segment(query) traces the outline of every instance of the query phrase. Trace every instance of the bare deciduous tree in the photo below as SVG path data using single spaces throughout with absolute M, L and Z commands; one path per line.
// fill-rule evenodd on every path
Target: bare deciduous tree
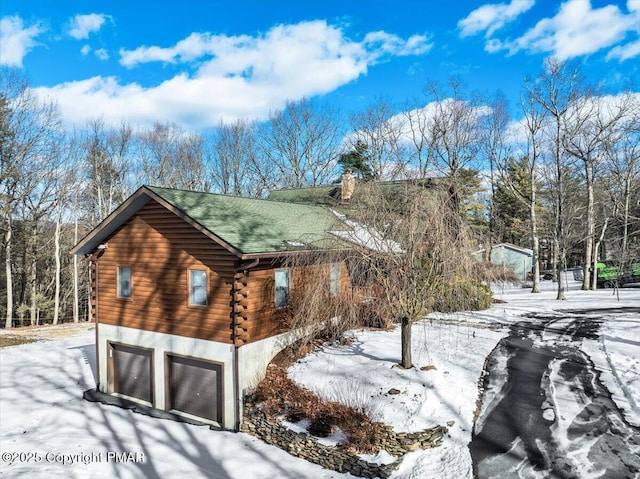
M 347 139 L 349 149 L 356 150 L 359 144 L 367 145 L 367 159 L 373 179 L 393 179 L 405 176 L 408 165 L 404 136 L 403 118 L 393 114 L 393 108 L 389 102 L 379 99 L 365 110 L 352 116 L 350 120 L 352 133 Z
M 551 158 L 554 164 L 555 192 L 555 221 L 554 242 L 558 260 L 554 263 L 554 268 L 557 272 L 558 284 L 557 300 L 566 300 L 565 292 L 566 288 L 565 273 L 567 266 L 568 236 L 569 232 L 566 227 L 566 217 L 564 209 L 567 199 L 565 186 L 566 176 L 567 153 L 564 148 L 567 128 L 573 121 L 570 117 L 573 105 L 582 92 L 582 81 L 578 70 L 555 59 L 549 59 L 546 64 L 544 70 L 535 81 L 528 82 L 527 88 L 533 99 L 548 115 L 551 123 L 547 129 L 548 140 L 551 145 Z
M 258 162 L 255 142 L 256 138 L 255 125 L 245 120 L 239 120 L 230 124 L 221 123 L 209 139 L 213 157 L 211 163 L 213 185 L 216 191 L 225 194 L 238 196 L 242 195 L 259 196 L 257 184 L 263 183 L 260 179 L 261 170 L 256 167 Z
M 629 115 L 629 110 L 632 105 L 632 98 L 629 94 L 615 98 L 598 96 L 590 92 L 575 99 L 572 107 L 571 121 L 566 124 L 567 130 L 563 138 L 564 148 L 567 153 L 579 161 L 582 165 L 582 170 L 586 188 L 586 227 L 584 264 L 590 267 L 585 268 L 582 290 L 595 289 L 597 282 L 597 253 L 594 247 L 596 221 L 594 199 L 594 186 L 601 172 L 601 168 L 605 158 L 607 149 L 621 140 L 626 133 L 625 122 Z
M 60 117 L 56 104 L 41 102 L 29 88 L 28 82 L 11 70 L 3 68 L 0 71 L 0 150 L 1 154 L 0 175 L 0 188 L 2 223 L 4 242 L 6 280 L 7 308 L 5 327 L 11 327 L 13 322 L 13 270 L 12 266 L 13 220 L 18 214 L 20 209 L 25 209 L 36 227 L 50 201 L 48 186 L 52 167 L 48 162 L 56 144 L 56 137 L 60 129 Z M 30 276 L 32 280 L 32 320 L 36 320 L 33 309 L 35 302 L 35 258 L 31 263 Z M 33 234 L 37 236 L 37 229 L 32 229 Z M 33 198 L 36 193 L 39 199 Z
M 185 132 L 181 127 L 173 123 L 157 123 L 149 130 L 143 130 L 138 134 L 139 146 L 139 154 L 142 165 L 142 181 L 152 185 L 194 190 L 207 191 L 209 186 L 205 172 L 203 140 L 199 134 Z
M 532 260 L 533 271 L 532 272 L 533 280 L 532 293 L 540 293 L 540 245 L 538 233 L 538 221 L 537 217 L 538 199 L 538 166 L 543 147 L 543 134 L 545 122 L 545 113 L 535 101 L 530 92 L 526 91 L 521 98 L 521 110 L 524 116 L 519 125 L 525 136 L 525 141 L 522 167 L 526 173 L 526 177 L 519 183 L 514 182 L 508 173 L 509 161 L 503 161 L 499 159 L 496 163 L 500 178 L 520 202 L 528 208 L 529 212 L 531 244 L 533 253 Z
M 449 202 L 451 210 L 457 212 L 461 211 L 460 189 L 461 172 L 466 169 L 471 169 L 479 157 L 482 143 L 482 118 L 487 112 L 486 107 L 482 107 L 479 103 L 465 96 L 465 87 L 459 80 L 452 78 L 445 89 L 436 82 L 429 83 L 425 91 L 434 101 L 435 111 L 433 115 L 433 120 L 431 138 L 431 148 L 436 167 L 446 177 L 449 184 Z
M 288 102 L 283 110 L 271 113 L 268 121 L 259 132 L 259 147 L 262 157 L 261 161 L 263 166 L 274 167 L 278 174 L 277 178 L 278 186 L 297 187 L 326 184 L 335 172 L 342 136 L 338 111 L 327 105 L 322 105 L 308 99 L 304 99 L 294 102 Z
M 412 366 L 411 349 L 411 327 L 414 322 L 422 318 L 434 305 L 439 294 L 461 278 L 469 277 L 471 265 L 466 252 L 470 251 L 469 239 L 460 229 L 452 229 L 450 215 L 458 214 L 445 206 L 448 202 L 447 194 L 425 187 L 422 182 L 408 182 L 390 187 L 375 182 L 360 187 L 357 202 L 348 214 L 352 221 L 352 231 L 344 233 L 344 237 L 351 242 L 350 257 L 352 280 L 359 283 L 370 282 L 373 288 L 383 299 L 387 309 L 401 326 L 402 356 L 401 367 L 408 368 Z M 464 302 L 462 298 L 458 298 L 460 305 Z M 358 273 L 366 277 L 358 279 Z

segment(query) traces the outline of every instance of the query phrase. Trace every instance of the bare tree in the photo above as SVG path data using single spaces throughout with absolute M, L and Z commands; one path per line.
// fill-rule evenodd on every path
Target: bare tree
M 569 122 L 563 140 L 565 151 L 581 163 L 587 192 L 586 211 L 586 231 L 584 264 L 588 266 L 585 270 L 582 289 L 595 289 L 597 282 L 597 253 L 594 249 L 596 221 L 594 203 L 594 185 L 597 179 L 609 145 L 615 144 L 626 134 L 626 129 L 622 127 L 625 120 L 628 116 L 631 96 L 628 94 L 617 98 L 603 97 L 588 92 L 575 100 L 572 106 L 571 122 Z
M 210 187 L 205 172 L 203 139 L 199 134 L 185 132 L 179 125 L 172 123 L 157 123 L 149 130 L 143 130 L 138 134 L 139 146 L 138 154 L 141 160 L 142 168 L 142 181 L 152 185 L 194 190 L 207 191 Z
M 509 122 L 508 106 L 506 100 L 499 91 L 491 103 L 491 111 L 487 114 L 482 116 L 483 127 L 481 131 L 484 154 L 489 164 L 489 175 L 490 187 L 488 236 L 489 247 L 493 243 L 495 226 L 494 211 L 493 204 L 496 192 L 495 190 L 496 178 L 500 165 L 504 165 L 507 159 L 510 155 L 509 143 L 507 139 L 507 130 Z
M 371 176 L 375 179 L 393 179 L 407 175 L 408 161 L 404 137 L 403 117 L 393 115 L 393 106 L 387 101 L 378 99 L 375 103 L 363 111 L 352 116 L 350 122 L 353 133 L 347 137 L 347 148 L 355 151 L 360 143 L 367 146 L 367 159 L 371 172 Z
M 640 101 L 637 96 L 628 95 L 625 100 L 629 108 L 627 117 L 621 125 L 624 134 L 617 137 L 617 141 L 609 143 L 605 151 L 605 168 L 607 173 L 604 178 L 613 203 L 613 211 L 618 212 L 621 217 L 620 256 L 622 261 L 630 260 L 629 243 L 630 224 L 632 220 L 631 211 L 633 193 L 638 190 L 640 183 Z
M 224 194 L 240 196 L 245 195 L 257 196 L 256 183 L 260 183 L 262 169 L 259 168 L 255 143 L 255 125 L 245 120 L 238 120 L 234 123 L 226 124 L 221 122 L 210 138 L 211 150 L 213 155 L 211 168 L 212 172 L 213 185 L 216 191 Z
M 87 122 L 88 132 L 83 141 L 86 152 L 86 175 L 88 180 L 84 194 L 85 206 L 89 208 L 89 216 L 90 224 L 94 225 L 103 219 L 120 203 L 125 199 L 132 189 L 127 183 L 127 178 L 130 172 L 131 166 L 130 154 L 133 142 L 133 130 L 127 123 L 121 123 L 117 129 L 106 125 L 102 119 L 96 118 Z
M 447 179 L 449 186 L 449 204 L 452 211 L 461 212 L 460 192 L 461 174 L 466 169 L 470 169 L 478 159 L 482 143 L 482 118 L 487 112 L 486 107 L 482 107 L 478 102 L 465 96 L 465 86 L 457 79 L 451 78 L 446 88 L 435 82 L 429 83 L 424 92 L 433 99 L 435 108 L 431 137 L 431 147 L 436 166 Z
M 538 166 L 543 147 L 543 136 L 545 121 L 545 112 L 536 102 L 530 91 L 526 91 L 521 97 L 521 110 L 523 114 L 523 118 L 519 125 L 525 136 L 524 154 L 522 158 L 522 167 L 526 177 L 517 182 L 508 174 L 510 161 L 504 161 L 497 157 L 497 166 L 500 178 L 520 202 L 528 208 L 529 213 L 531 246 L 533 253 L 532 259 L 533 273 L 533 280 L 532 293 L 540 293 L 540 245 L 538 233 L 538 221 L 537 217 L 538 201 Z
M 321 105 L 309 99 L 303 99 L 296 102 L 288 102 L 283 110 L 271 113 L 268 121 L 258 133 L 261 161 L 275 168 L 279 177 L 280 186 L 292 187 L 313 186 L 324 184 L 334 175 L 342 136 L 338 111 L 327 105 Z
M 352 243 L 350 258 L 352 281 L 362 284 L 369 281 L 374 289 L 383 299 L 387 309 L 401 326 L 401 365 L 405 368 L 412 367 L 411 348 L 411 327 L 414 322 L 422 318 L 435 304 L 439 295 L 454 290 L 456 281 L 470 276 L 470 263 L 465 252 L 470 251 L 469 237 L 459 230 L 451 230 L 449 216 L 458 214 L 445 206 L 448 202 L 447 194 L 425 187 L 422 182 L 408 182 L 390 187 L 374 182 L 359 187 L 357 203 L 350 211 L 347 223 L 352 229 L 341 234 Z M 462 297 L 452 299 L 460 306 L 463 302 Z
M 406 103 L 402 115 L 404 122 L 403 135 L 410 145 L 407 148 L 408 160 L 410 164 L 409 168 L 416 170 L 415 177 L 424 178 L 433 174 L 433 151 L 430 147 L 433 143 L 431 136 L 434 130 L 433 125 L 433 112 L 435 104 L 422 105 L 416 100 L 410 103 Z
M 60 124 L 59 112 L 55 104 L 40 101 L 30 89 L 26 80 L 10 70 L 2 68 L 0 72 L 0 150 L 1 154 L 0 175 L 0 189 L 2 222 L 4 233 L 4 243 L 6 280 L 7 308 L 5 327 L 11 327 L 13 322 L 13 271 L 12 267 L 13 221 L 20 209 L 25 208 L 32 214 L 31 219 L 37 227 L 37 221 L 44 213 L 49 202 L 48 192 L 50 173 L 46 164 L 55 148 L 56 137 Z M 32 320 L 36 319 L 33 310 L 35 302 L 35 259 L 31 262 L 32 294 Z M 32 242 L 38 232 L 34 226 Z
M 553 268 L 557 271 L 558 285 L 557 300 L 566 300 L 565 292 L 566 288 L 565 273 L 567 267 L 568 233 L 565 223 L 566 219 L 564 209 L 566 198 L 565 184 L 566 178 L 566 160 L 565 141 L 567 129 L 572 122 L 570 116 L 572 112 L 572 107 L 582 91 L 581 77 L 577 69 L 572 69 L 566 64 L 560 62 L 555 59 L 549 59 L 546 64 L 544 70 L 535 81 L 528 82 L 527 87 L 533 99 L 546 113 L 549 117 L 550 123 L 547 133 L 551 145 L 551 157 L 554 165 L 555 191 L 555 212 L 554 251 L 558 254 Z
M 73 139 L 68 139 L 61 144 L 64 149 L 62 153 L 62 161 L 56 178 L 55 195 L 55 220 L 54 243 L 54 259 L 55 263 L 54 282 L 54 307 L 52 323 L 57 324 L 60 317 L 60 307 L 62 287 L 61 275 L 62 271 L 62 253 L 61 242 L 63 222 L 63 214 L 68 207 L 68 202 L 73 196 L 73 188 L 77 183 L 78 178 L 76 173 L 79 162 L 79 154 L 77 144 Z M 74 299 L 76 301 L 74 305 L 74 320 L 77 319 L 77 277 L 77 266 L 74 270 L 74 285 L 76 285 Z M 74 254 L 75 265 L 77 263 L 77 259 Z M 77 207 L 77 203 L 73 206 Z

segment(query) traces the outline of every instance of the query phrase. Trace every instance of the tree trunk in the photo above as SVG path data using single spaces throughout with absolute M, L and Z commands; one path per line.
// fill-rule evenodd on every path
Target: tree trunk
M 30 244 L 30 291 L 30 321 L 32 326 L 38 324 L 37 309 L 36 305 L 37 301 L 37 254 L 36 250 L 37 242 L 37 223 L 34 219 L 34 223 L 31 235 Z
M 623 261 L 627 260 L 627 253 L 628 233 L 629 219 L 630 197 L 630 183 L 629 178 L 625 178 L 624 195 L 624 212 L 623 231 L 622 246 L 621 250 L 622 254 L 622 259 Z
M 560 260 L 558 271 L 558 289 L 557 300 L 566 300 L 565 292 L 567 287 L 566 280 L 566 269 L 567 271 L 566 262 L 566 250 L 561 249 Z
M 593 181 L 588 162 L 585 161 L 585 171 L 587 194 L 587 232 L 585 248 L 585 265 L 589 265 L 592 261 L 593 253 L 593 244 L 595 232 L 595 224 L 593 208 L 594 198 L 594 194 Z M 591 272 L 587 266 L 584 272 L 582 287 L 581 290 L 587 290 L 591 289 Z
M 533 271 L 533 282 L 532 293 L 540 293 L 540 275 L 539 252 L 539 240 L 537 230 L 536 201 L 536 188 L 534 178 L 534 174 L 531 175 L 531 189 L 530 193 L 531 197 L 530 208 L 531 234 L 533 255 L 532 259 Z
M 595 243 L 593 253 L 593 257 L 591 262 L 593 274 L 592 275 L 592 280 L 591 289 L 595 291 L 597 288 L 597 265 L 600 245 L 601 245 L 605 235 L 608 224 L 609 218 L 605 218 L 605 219 L 600 235 L 598 239 Z
M 403 317 L 401 320 L 401 341 L 402 357 L 401 366 L 406 369 L 412 368 L 411 341 L 411 331 L 412 323 L 409 318 Z
M 62 205 L 59 203 L 56 221 L 55 235 L 54 239 L 55 247 L 55 282 L 54 305 L 54 310 L 53 323 L 54 325 L 58 324 L 59 319 L 60 301 L 60 291 L 61 287 L 60 283 L 61 279 L 60 240 L 60 228 L 62 212 Z
M 73 304 L 73 319 L 74 323 L 79 323 L 79 276 L 78 259 L 78 255 L 73 255 L 73 295 L 74 299 Z M 74 244 L 78 244 L 78 221 L 76 216 L 74 228 Z
M 6 290 L 7 304 L 6 313 L 5 328 L 11 328 L 13 325 L 13 281 L 11 264 L 12 260 L 11 248 L 12 244 L 12 224 L 10 215 L 7 215 L 5 223 L 6 228 L 4 241 L 5 243 L 5 260 L 6 282 Z
M 558 258 L 559 259 L 557 268 L 558 282 L 557 300 L 565 300 L 566 264 L 566 243 L 563 216 L 563 206 L 564 196 L 562 163 L 561 136 L 561 121 L 559 117 L 556 117 L 556 148 L 555 153 L 557 182 L 556 193 L 556 243 Z

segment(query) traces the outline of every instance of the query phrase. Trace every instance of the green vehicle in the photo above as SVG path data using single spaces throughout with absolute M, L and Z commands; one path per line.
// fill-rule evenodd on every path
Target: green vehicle
M 625 273 L 623 267 L 612 261 L 603 261 L 597 263 L 597 283 L 598 287 L 611 288 L 624 284 L 625 280 Z
M 624 283 L 640 283 L 640 256 L 639 258 L 635 258 L 626 262 L 623 269 L 624 273 Z

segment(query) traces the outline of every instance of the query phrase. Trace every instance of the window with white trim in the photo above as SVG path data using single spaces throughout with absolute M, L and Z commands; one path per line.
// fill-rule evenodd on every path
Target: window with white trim
M 132 290 L 131 285 L 132 274 L 132 270 L 130 266 L 118 266 L 117 271 L 117 297 L 126 299 L 131 298 L 131 294 Z
M 288 269 L 276 269 L 275 272 L 275 307 L 278 308 L 284 307 L 288 304 L 289 300 L 290 288 L 290 277 Z
M 207 306 L 207 272 L 204 270 L 189 269 L 189 305 L 200 306 Z

